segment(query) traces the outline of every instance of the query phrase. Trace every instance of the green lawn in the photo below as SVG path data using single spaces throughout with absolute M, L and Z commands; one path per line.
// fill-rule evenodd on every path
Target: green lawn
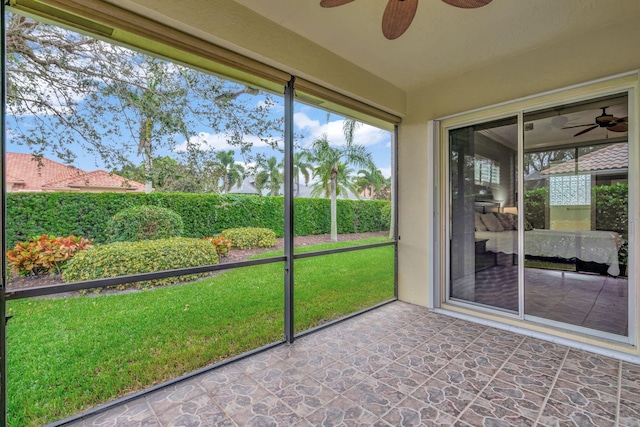
M 221 360 L 282 339 L 283 335 L 283 263 L 276 263 L 232 270 L 194 283 L 133 293 L 49 299 L 43 298 L 7 302 L 9 313 L 14 315 L 7 327 L 9 427 L 39 426 Z M 393 297 L 393 246 L 384 247 L 298 260 L 295 265 L 296 285 L 295 305 L 296 315 L 295 330 L 299 332 L 329 320 L 335 319 Z M 305 247 L 305 251 L 350 246 L 354 241 Z M 374 238 L 356 243 L 374 243 L 386 239 Z

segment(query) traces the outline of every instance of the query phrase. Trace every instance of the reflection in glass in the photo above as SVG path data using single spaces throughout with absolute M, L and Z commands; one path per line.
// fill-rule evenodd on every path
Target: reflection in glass
M 525 314 L 551 322 L 558 322 L 624 336 L 628 335 L 628 280 L 626 276 L 626 252 L 628 236 L 628 180 L 627 95 L 620 95 L 578 104 L 559 106 L 547 111 L 535 112 L 525 115 L 524 154 L 525 175 L 524 182 L 524 201 L 525 217 L 530 228 L 524 235 L 525 257 Z
M 517 124 L 514 118 L 449 131 L 450 224 L 451 235 L 450 280 L 450 298 L 512 311 L 518 311 L 517 231 L 516 184 Z

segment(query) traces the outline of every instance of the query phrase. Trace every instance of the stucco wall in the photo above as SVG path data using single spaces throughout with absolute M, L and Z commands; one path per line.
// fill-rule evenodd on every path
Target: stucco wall
M 567 87 L 610 76 L 640 69 L 640 27 L 633 19 L 623 24 L 595 31 L 586 38 L 568 40 L 524 53 L 464 74 L 452 76 L 445 80 L 408 94 L 407 103 L 407 114 L 399 130 L 399 234 L 401 238 L 399 245 L 399 295 L 402 300 L 421 305 L 428 305 L 428 287 L 434 271 L 433 258 L 434 248 L 428 243 L 432 233 L 429 221 L 433 218 L 434 178 L 432 172 L 433 148 L 428 145 L 428 121 L 442 117 Z

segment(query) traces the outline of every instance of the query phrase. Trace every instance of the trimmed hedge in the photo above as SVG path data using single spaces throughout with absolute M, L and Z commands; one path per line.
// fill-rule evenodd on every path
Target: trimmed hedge
M 224 230 L 220 236 L 230 240 L 232 242 L 232 246 L 240 249 L 269 248 L 275 246 L 276 242 L 276 235 L 272 230 L 265 228 L 246 227 L 242 228 L 236 228 Z
M 182 236 L 184 225 L 181 216 L 174 211 L 169 209 L 157 206 L 142 205 L 129 208 L 123 210 L 114 215 L 107 224 L 107 234 L 109 242 L 124 241 L 139 241 L 151 239 L 159 239 Z
M 628 184 L 618 183 L 613 185 L 606 185 L 596 186 L 592 188 L 592 202 L 595 207 L 595 226 L 597 230 L 608 230 L 615 231 L 623 235 L 628 234 Z M 534 228 L 544 228 L 546 212 L 548 208 L 549 198 L 549 189 L 547 187 L 525 191 L 525 218 L 532 224 Z
M 610 186 L 600 186 L 594 187 L 592 196 L 595 200 L 596 214 L 596 228 L 599 230 L 611 230 L 626 235 L 628 231 L 628 184 L 618 183 Z
M 275 232 L 277 237 L 282 237 L 284 233 L 283 209 L 284 203 L 283 197 L 205 194 L 167 193 L 134 194 L 120 193 L 7 193 L 7 246 L 12 247 L 17 243 L 35 235 L 47 234 L 60 235 L 74 235 L 92 239 L 97 243 L 107 242 L 107 223 L 118 211 L 135 206 L 148 205 L 164 207 L 175 211 L 182 217 L 184 224 L 183 236 L 201 238 L 218 234 L 225 229 L 243 227 L 269 228 Z M 347 200 L 337 200 L 339 233 L 350 233 L 389 230 L 389 219 L 383 212 L 389 201 Z M 295 235 L 325 234 L 330 232 L 330 203 L 329 199 L 305 198 L 295 198 Z
M 200 239 L 174 237 L 176 238 L 150 240 L 135 242 L 117 242 L 95 246 L 87 250 L 79 252 L 74 258 L 69 261 L 62 277 L 64 282 L 73 282 L 143 273 L 214 264 L 220 262 L 216 249 L 210 242 Z M 160 285 L 166 285 L 195 279 L 203 275 L 188 275 L 142 282 L 124 286 L 131 286 L 144 288 Z

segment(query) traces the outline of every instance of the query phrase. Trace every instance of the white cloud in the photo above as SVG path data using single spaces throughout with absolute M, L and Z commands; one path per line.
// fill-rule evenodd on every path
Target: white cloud
M 392 170 L 390 166 L 388 167 L 380 167 L 378 168 L 381 172 L 384 177 L 386 178 L 390 178 L 392 173 Z
M 321 124 L 319 120 L 310 118 L 306 113 L 300 112 L 294 114 L 294 124 L 297 130 L 306 136 L 303 142 L 304 146 L 310 146 L 314 140 L 326 134 L 329 142 L 335 145 L 345 145 L 345 140 L 343 128 L 345 120 L 335 120 L 328 123 Z M 391 133 L 387 131 L 365 124 L 362 124 L 355 129 L 354 136 L 354 143 L 366 146 L 370 146 L 382 143 L 388 143 L 391 137 Z
M 240 147 L 229 144 L 227 135 L 220 133 L 213 134 L 206 132 L 201 132 L 197 135 L 192 136 L 189 140 L 177 145 L 173 150 L 174 151 L 179 153 L 186 152 L 188 147 L 190 146 L 195 149 L 201 151 L 235 150 L 241 148 Z M 244 136 L 243 141 L 246 143 L 251 143 L 255 149 L 255 147 L 267 147 L 270 145 L 255 135 Z

